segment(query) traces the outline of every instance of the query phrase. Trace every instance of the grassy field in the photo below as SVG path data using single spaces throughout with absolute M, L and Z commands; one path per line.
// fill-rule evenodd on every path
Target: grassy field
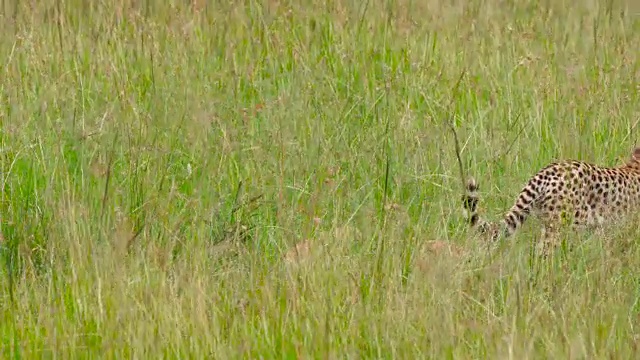
M 507 209 L 529 176 L 552 160 L 569 157 L 613 166 L 627 159 L 640 138 L 640 6 L 618 0 L 595 2 L 507 0 L 269 1 L 220 2 L 47 0 L 36 2 L 2 2 L 0 18 L 1 225 L 0 268 L 0 349 L 2 358 L 102 357 L 113 358 L 432 358 L 437 359 L 632 358 L 640 345 L 640 233 L 632 223 L 597 234 L 566 233 L 568 247 L 543 260 L 530 252 L 540 235 L 534 219 L 500 251 L 490 252 L 466 227 L 460 212 L 461 181 L 450 123 L 459 135 L 463 170 L 481 183 L 483 213 L 495 220 Z

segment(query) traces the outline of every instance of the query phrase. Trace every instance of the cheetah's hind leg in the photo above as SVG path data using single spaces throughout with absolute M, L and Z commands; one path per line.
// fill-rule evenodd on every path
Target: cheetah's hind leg
M 541 231 L 540 238 L 536 246 L 539 254 L 547 257 L 553 253 L 559 248 L 565 250 L 570 247 L 562 247 L 565 234 L 562 230 L 567 229 L 574 233 L 584 228 L 582 226 L 577 224 L 571 219 L 559 216 L 543 220 Z
M 540 238 L 536 246 L 536 253 L 544 257 L 547 257 L 552 254 L 554 250 L 558 248 L 561 242 L 560 232 L 558 226 L 552 222 L 548 222 L 543 224 L 540 233 Z

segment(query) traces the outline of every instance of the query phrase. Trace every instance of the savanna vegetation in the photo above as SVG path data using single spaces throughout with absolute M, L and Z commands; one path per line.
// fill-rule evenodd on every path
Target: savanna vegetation
M 544 259 L 530 251 L 540 235 L 534 218 L 514 237 L 494 251 L 468 230 L 461 215 L 461 178 L 453 131 L 459 139 L 462 171 L 481 183 L 483 215 L 498 220 L 530 176 L 551 161 L 568 157 L 612 166 L 626 160 L 639 139 L 640 7 L 632 1 L 434 0 L 346 1 L 115 1 L 46 0 L 40 1 L 3 1 L 0 10 L 0 137 L 1 143 L 0 348 L 3 358 L 69 357 L 148 358 L 493 358 L 632 358 L 637 351 L 640 333 L 640 235 L 633 221 L 598 233 L 564 233 L 566 245 Z

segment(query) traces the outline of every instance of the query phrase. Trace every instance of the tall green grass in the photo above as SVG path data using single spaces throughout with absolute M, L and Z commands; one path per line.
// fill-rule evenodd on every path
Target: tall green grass
M 487 253 L 482 243 L 468 232 L 460 213 L 460 178 L 450 123 L 459 135 L 464 171 L 480 180 L 483 212 L 495 219 L 507 208 L 528 177 L 551 160 L 572 157 L 611 166 L 625 160 L 638 140 L 640 20 L 632 2 L 506 1 L 269 1 L 220 2 L 44 0 L 1 3 L 0 70 L 1 165 L 0 348 L 3 358 L 61 357 L 366 358 L 630 358 L 636 353 L 640 335 L 640 256 L 634 224 L 608 229 L 605 234 L 566 234 L 572 249 L 545 260 L 530 254 L 539 234 L 534 219 L 500 253 Z

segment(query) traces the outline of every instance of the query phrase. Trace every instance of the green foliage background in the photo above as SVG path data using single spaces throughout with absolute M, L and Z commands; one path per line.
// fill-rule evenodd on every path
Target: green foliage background
M 449 120 L 460 137 L 464 170 L 481 182 L 483 212 L 497 220 L 531 174 L 554 159 L 573 158 L 610 166 L 626 161 L 638 140 L 640 55 L 640 8 L 630 1 L 587 2 L 514 0 L 460 1 L 250 1 L 224 2 L 47 0 L 36 2 L 2 2 L 0 17 L 0 154 L 2 170 L 0 284 L 0 349 L 5 358 L 52 356 L 268 358 L 623 358 L 635 355 L 638 341 L 638 234 L 633 225 L 612 228 L 603 234 L 566 234 L 572 250 L 560 249 L 556 258 L 540 260 L 529 251 L 539 236 L 533 219 L 499 254 L 487 254 L 482 243 L 468 233 L 460 213 L 461 184 Z

